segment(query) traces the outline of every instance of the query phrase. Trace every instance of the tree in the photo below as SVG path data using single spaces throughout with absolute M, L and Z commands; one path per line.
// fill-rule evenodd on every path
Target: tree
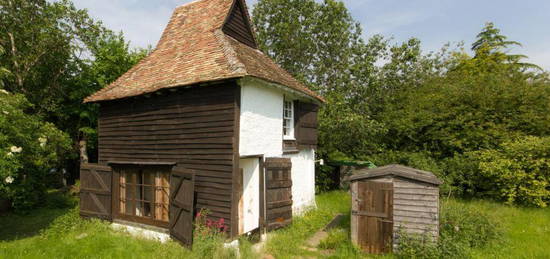
M 86 159 L 86 151 L 79 144 L 91 146 L 93 160 L 95 145 L 95 133 L 97 125 L 97 106 L 92 104 L 82 104 L 83 99 L 116 79 L 147 54 L 148 50 L 131 50 L 121 34 L 117 34 L 103 27 L 101 23 L 89 17 L 87 11 L 77 9 L 70 0 L 51 1 L 41 0 L 32 1 L 20 0 L 0 0 L 0 46 L 5 46 L 6 54 L 0 57 L 0 66 L 12 72 L 3 82 L 5 88 L 11 92 L 23 94 L 33 106 L 29 106 L 30 112 L 54 124 L 60 129 L 69 134 L 74 143 L 68 167 L 77 177 L 78 160 L 76 155 L 79 149 L 84 150 L 81 154 L 84 163 Z
M 361 27 L 353 18 L 342 2 L 329 0 L 319 3 L 313 0 L 260 0 L 254 8 L 253 19 L 260 48 L 269 55 L 280 65 L 304 83 L 323 95 L 327 101 L 320 113 L 321 120 L 320 129 L 320 154 L 325 155 L 336 150 L 346 150 L 348 154 L 357 151 L 363 152 L 373 147 L 365 139 L 364 134 L 374 134 L 382 129 L 371 119 L 367 101 L 371 88 L 376 82 L 376 64 L 387 45 L 386 40 L 380 36 L 373 37 L 366 42 L 363 40 Z
M 543 69 L 534 64 L 521 62 L 521 60 L 527 58 L 527 56 L 518 54 L 509 54 L 505 52 L 512 46 L 522 46 L 519 42 L 507 40 L 507 37 L 501 34 L 499 29 L 495 27 L 494 23 L 488 22 L 482 30 L 477 36 L 477 40 L 472 45 L 471 49 L 475 54 L 474 58 L 484 59 L 491 58 L 493 62 L 500 63 L 506 63 L 510 64 L 515 68 L 524 70 L 529 68 L 541 71 Z

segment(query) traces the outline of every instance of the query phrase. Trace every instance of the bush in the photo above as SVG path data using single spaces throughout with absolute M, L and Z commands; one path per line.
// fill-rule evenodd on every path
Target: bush
M 479 185 L 489 197 L 511 203 L 540 207 L 546 207 L 550 199 L 550 137 L 542 137 L 528 136 L 503 143 L 500 149 L 488 149 L 471 153 L 472 158 L 478 162 L 480 180 Z
M 70 146 L 70 140 L 68 136 L 49 123 L 43 121 L 40 117 L 26 113 L 32 106 L 22 95 L 10 93 L 0 89 L 0 197 L 10 199 L 15 210 L 24 210 L 35 206 L 44 197 L 47 172 L 59 166 Z
M 435 243 L 428 236 L 422 235 L 409 235 L 400 233 L 399 240 L 399 247 L 396 254 L 398 258 L 468 258 L 472 248 L 482 247 L 498 237 L 501 228 L 484 212 L 457 202 L 451 201 L 442 203 L 439 228 L 439 239 Z

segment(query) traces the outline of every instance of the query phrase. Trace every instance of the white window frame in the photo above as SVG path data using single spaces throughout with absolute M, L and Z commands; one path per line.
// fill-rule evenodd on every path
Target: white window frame
M 284 98 L 283 105 L 283 118 L 282 122 L 283 132 L 283 139 L 286 140 L 293 140 L 295 139 L 294 132 L 294 101 L 290 99 L 286 98 Z M 285 121 L 287 122 L 285 126 Z

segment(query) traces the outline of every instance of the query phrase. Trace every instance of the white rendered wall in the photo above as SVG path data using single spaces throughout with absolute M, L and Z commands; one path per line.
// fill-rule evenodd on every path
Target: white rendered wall
M 266 157 L 280 157 L 282 154 L 282 114 L 284 94 L 281 90 L 250 83 L 241 86 L 241 112 L 240 123 L 239 148 L 240 156 L 256 155 L 262 154 Z
M 283 155 L 285 157 L 291 158 L 292 166 L 291 172 L 292 184 L 293 213 L 299 214 L 308 209 L 316 207 L 315 198 L 315 151 L 312 149 L 305 149 L 296 154 Z
M 265 85 L 258 81 L 245 81 L 241 86 L 241 102 L 240 133 L 239 150 L 240 156 L 261 155 L 265 157 L 286 157 L 291 158 L 292 164 L 292 170 L 291 175 L 293 183 L 292 191 L 293 199 L 293 211 L 298 213 L 309 207 L 315 206 L 315 157 L 313 149 L 305 149 L 296 154 L 283 155 L 282 145 L 283 137 L 282 127 L 283 103 L 285 94 L 289 95 L 291 94 L 280 89 Z
M 242 220 L 242 233 L 246 233 L 259 227 L 260 208 L 259 207 L 260 202 L 259 181 L 259 158 L 248 158 L 244 159 L 240 159 L 239 165 L 243 170 L 243 183 L 242 206 L 241 216 Z

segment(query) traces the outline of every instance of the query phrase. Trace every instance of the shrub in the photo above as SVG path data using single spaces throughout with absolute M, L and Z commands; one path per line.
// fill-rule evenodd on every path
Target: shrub
M 16 210 L 24 210 L 33 207 L 44 197 L 46 177 L 48 171 L 59 166 L 65 154 L 70 148 L 70 140 L 67 135 L 56 128 L 51 124 L 43 121 L 40 117 L 26 113 L 32 106 L 22 95 L 10 93 L 0 89 L 0 197 L 8 198 Z
M 213 220 L 208 217 L 209 212 L 203 209 L 198 212 L 195 218 L 195 223 L 193 247 L 193 251 L 197 254 L 201 255 L 201 258 L 226 258 L 233 257 L 232 252 L 224 248 L 223 244 L 226 238 L 227 226 L 225 223 L 223 217 L 217 220 Z
M 550 137 L 542 137 L 528 136 L 503 143 L 499 150 L 492 149 L 488 149 L 471 153 L 472 159 L 478 161 L 479 170 L 479 174 L 481 178 L 480 187 L 483 188 L 487 196 L 501 200 L 510 203 L 541 207 L 546 207 L 550 199 Z
M 427 235 L 411 235 L 400 233 L 399 238 L 399 247 L 396 254 L 398 258 L 469 258 L 469 251 L 473 248 L 483 247 L 491 241 L 497 239 L 500 232 L 500 227 L 484 212 L 457 202 L 451 201 L 442 203 L 439 228 L 439 239 L 435 243 Z

